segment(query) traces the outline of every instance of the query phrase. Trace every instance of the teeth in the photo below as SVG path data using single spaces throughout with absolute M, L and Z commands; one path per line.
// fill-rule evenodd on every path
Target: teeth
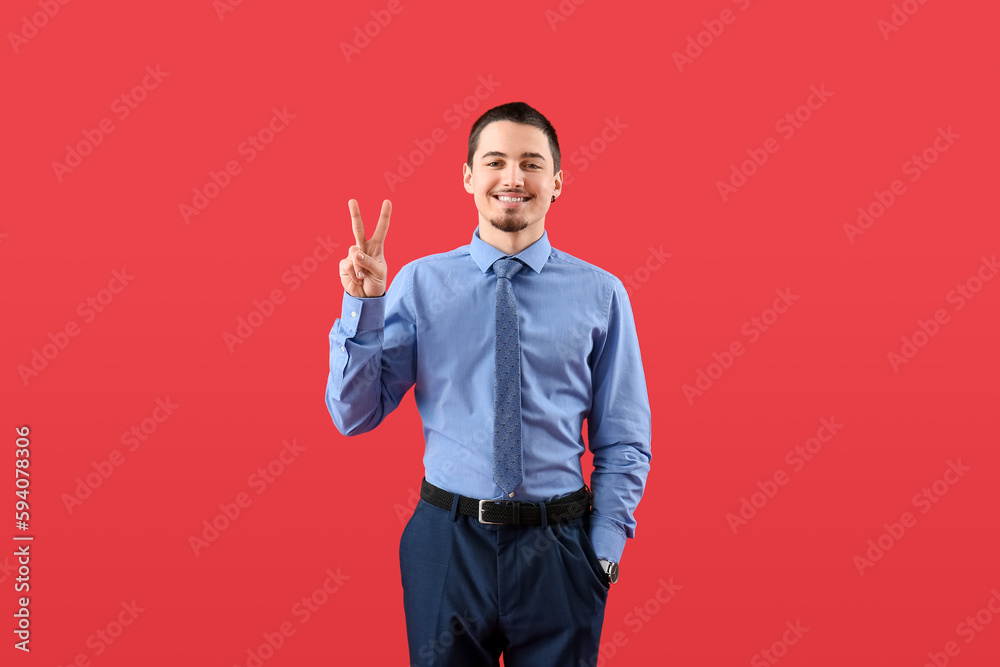
M 505 202 L 522 202 L 528 199 L 525 197 L 520 197 L 498 196 L 499 200 Z

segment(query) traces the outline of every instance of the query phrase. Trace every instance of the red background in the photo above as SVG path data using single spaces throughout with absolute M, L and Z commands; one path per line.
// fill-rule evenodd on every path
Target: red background
M 492 105 L 523 99 L 549 116 L 559 133 L 569 183 L 546 219 L 552 245 L 629 279 L 654 421 L 653 469 L 606 613 L 601 665 L 769 665 L 759 653 L 776 643 L 781 665 L 924 665 L 930 653 L 961 667 L 999 664 L 1000 618 L 968 637 L 958 626 L 984 608 L 1000 581 L 997 553 L 997 328 L 1000 281 L 989 281 L 960 309 L 947 296 L 998 252 L 995 5 L 907 2 L 907 21 L 884 37 L 878 22 L 892 20 L 893 2 L 816 3 L 703 0 L 672 5 L 589 2 L 425 3 L 360 2 L 341 5 L 247 1 L 220 15 L 210 0 L 162 5 L 115 1 L 68 3 L 49 19 L 35 0 L 4 3 L 4 212 L 2 226 L 4 463 L 14 465 L 14 426 L 31 427 L 31 655 L 13 649 L 13 539 L 0 558 L 5 664 L 69 665 L 81 654 L 94 665 L 242 665 L 286 621 L 296 628 L 265 665 L 407 664 L 397 544 L 422 473 L 420 422 L 410 395 L 377 431 L 349 440 L 337 433 L 323 404 L 330 332 L 342 299 L 335 265 L 352 241 L 346 201 L 356 197 L 371 228 L 383 197 L 395 206 L 386 254 L 391 275 L 408 260 L 467 244 L 478 218 L 459 178 L 471 121 Z M 243 491 L 253 502 L 197 556 L 188 541 Z M 716 184 L 773 136 L 779 148 L 724 202 Z M 734 535 L 726 518 L 780 469 L 789 479 Z M 223 337 L 277 288 L 286 300 L 231 352 Z M 179 209 L 232 159 L 241 170 L 188 224 Z M 907 189 L 852 243 L 844 228 L 899 178 Z M 119 439 L 167 397 L 179 407 L 132 452 Z M 906 511 L 916 520 L 862 575 L 854 561 Z M 823 417 L 844 425 L 800 471 L 784 457 L 815 434 Z M 741 328 L 787 288 L 799 298 L 755 341 Z M 296 289 L 281 278 L 327 238 L 341 247 Z M 932 145 L 940 127 L 960 136 L 914 183 L 903 164 Z M 258 495 L 248 478 L 279 455 L 285 439 L 306 448 Z M 911 359 L 894 369 L 888 358 L 942 308 L 948 318 Z M 304 624 L 292 607 L 322 585 L 328 568 L 348 578 Z M 439 127 L 446 138 L 400 184 L 384 177 Z M 238 149 L 268 124 L 275 107 L 295 116 L 251 162 Z M 121 465 L 70 512 L 64 499 L 118 449 Z M 97 296 L 122 267 L 135 278 L 87 323 L 77 305 Z M 105 117 L 115 126 L 70 173 L 53 170 Z M 143 81 L 148 66 L 168 73 L 124 119 L 111 104 Z M 833 93 L 787 138 L 774 124 L 809 100 L 811 85 Z M 922 513 L 912 499 L 960 459 L 967 471 Z M 81 327 L 36 375 L 19 373 L 70 321 Z M 91 643 L 133 600 L 143 610 L 111 645 Z M 348 60 L 342 50 L 374 17 L 390 21 Z M 682 390 L 703 370 L 717 376 L 710 388 L 689 402 Z M 6 474 L 4 530 L 14 536 L 14 477 Z M 709 367 L 736 340 L 745 350 L 725 369 Z M 810 628 L 794 645 L 781 645 L 786 622 Z M 681 587 L 667 603 L 656 600 L 663 580 Z M 448 110 L 466 103 L 465 118 L 454 128 Z M 609 119 L 620 126 L 611 143 L 600 138 Z M 679 69 L 674 52 L 696 55 Z M 658 265 L 651 249 L 672 255 Z

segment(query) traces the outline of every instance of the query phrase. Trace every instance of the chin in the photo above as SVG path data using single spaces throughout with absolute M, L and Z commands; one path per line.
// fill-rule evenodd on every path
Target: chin
M 505 217 L 493 217 L 487 218 L 494 228 L 507 233 L 515 233 L 521 231 L 527 227 L 529 223 L 522 218 L 512 218 L 504 216 Z

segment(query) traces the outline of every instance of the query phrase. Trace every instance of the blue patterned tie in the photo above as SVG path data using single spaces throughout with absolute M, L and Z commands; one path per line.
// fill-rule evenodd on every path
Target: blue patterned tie
M 496 484 L 510 497 L 523 480 L 521 430 L 520 356 L 517 305 L 510 279 L 524 266 L 518 259 L 497 259 L 493 266 L 497 278 L 496 297 L 495 375 L 494 392 L 494 420 L 493 477 Z

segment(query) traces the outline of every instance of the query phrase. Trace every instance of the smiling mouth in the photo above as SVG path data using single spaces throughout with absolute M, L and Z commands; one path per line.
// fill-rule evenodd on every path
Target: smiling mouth
M 493 195 L 494 198 L 501 202 L 506 203 L 522 203 L 527 201 L 531 198 L 527 196 L 502 194 L 500 195 Z

